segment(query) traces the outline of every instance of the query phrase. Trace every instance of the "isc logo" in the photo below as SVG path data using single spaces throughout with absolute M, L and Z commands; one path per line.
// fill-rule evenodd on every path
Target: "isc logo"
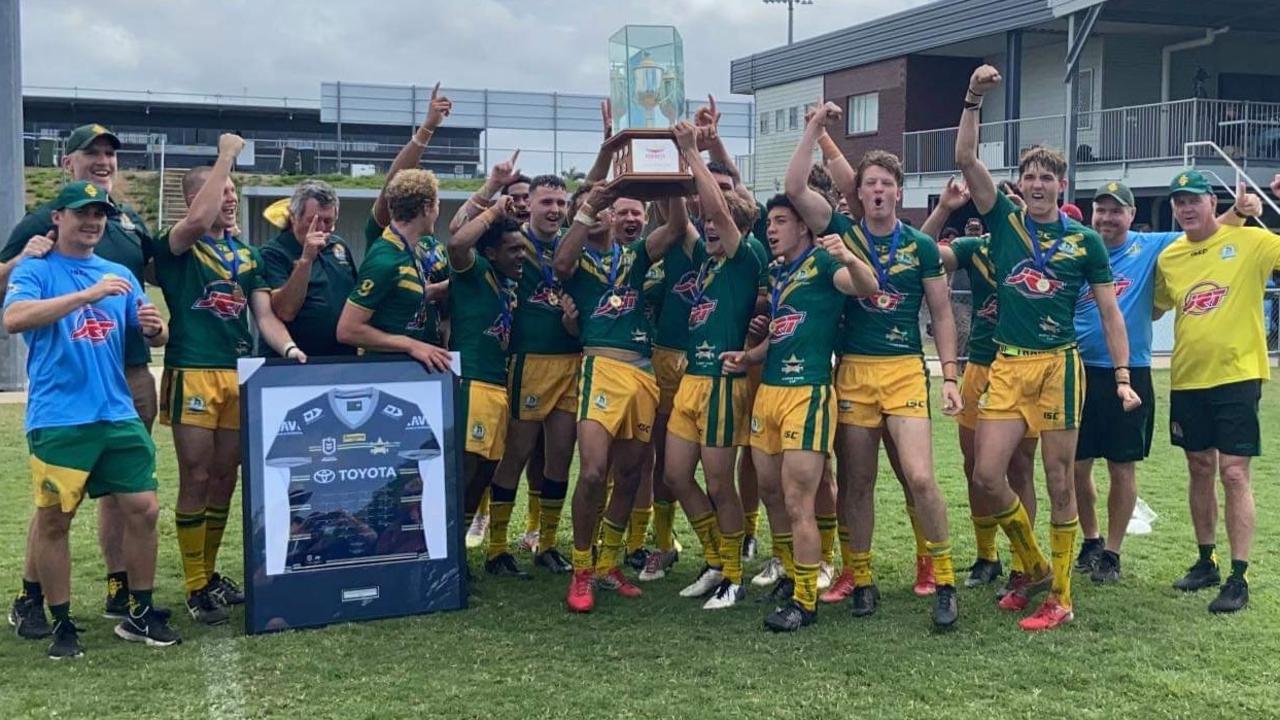
M 799 438 L 799 432 L 792 430 L 788 430 L 783 432 L 783 437 L 788 440 L 794 440 Z
M 926 401 L 918 400 L 910 400 L 905 404 L 909 408 L 923 408 L 927 406 Z
M 1043 420 L 1055 422 L 1059 420 L 1060 414 L 1058 411 L 1047 411 L 1043 413 Z

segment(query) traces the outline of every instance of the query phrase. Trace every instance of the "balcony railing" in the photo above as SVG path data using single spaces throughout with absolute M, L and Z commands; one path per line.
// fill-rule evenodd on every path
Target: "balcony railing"
M 1077 115 L 1078 137 L 1074 161 L 1079 164 L 1163 161 L 1180 164 L 1186 142 L 1213 141 L 1246 168 L 1250 162 L 1280 163 L 1280 103 L 1195 99 L 1098 110 Z M 979 156 L 993 171 L 1014 168 L 1022 151 L 1037 144 L 1062 149 L 1066 144 L 1066 118 L 1063 114 L 981 124 L 979 138 Z M 906 173 L 932 173 L 953 172 L 957 127 L 904 133 L 903 166 Z

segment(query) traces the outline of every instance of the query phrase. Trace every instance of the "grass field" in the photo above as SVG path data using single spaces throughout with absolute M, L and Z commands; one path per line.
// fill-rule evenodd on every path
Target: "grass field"
M 1280 681 L 1280 597 L 1274 581 L 1280 466 L 1275 449 L 1253 465 L 1260 520 L 1253 567 L 1253 606 L 1236 617 L 1210 617 L 1205 608 L 1212 595 L 1181 596 L 1168 585 L 1194 560 L 1181 457 L 1158 430 L 1154 454 L 1139 470 L 1141 494 L 1160 515 L 1152 534 L 1126 541 L 1122 584 L 1100 589 L 1078 578 L 1075 624 L 1047 635 L 1028 636 L 994 606 L 990 590 L 961 591 L 961 626 L 944 636 L 930 632 L 927 603 L 910 593 L 912 546 L 897 484 L 882 471 L 876 544 L 883 608 L 873 619 L 854 620 L 844 608 L 822 607 L 817 625 L 793 636 L 772 636 L 760 628 L 765 607 L 754 602 L 713 614 L 675 595 L 698 568 L 696 541 L 682 518 L 678 528 L 688 550 L 672 578 L 645 586 L 645 597 L 630 601 L 605 594 L 591 616 L 568 616 L 563 607 L 566 580 L 541 575 L 529 583 L 490 580 L 478 572 L 469 611 L 254 637 L 242 636 L 237 611 L 230 626 L 206 630 L 178 620 L 185 644 L 160 651 L 126 644 L 111 636 L 111 622 L 99 618 L 101 582 L 92 506 L 86 506 L 74 533 L 76 605 L 88 654 L 80 661 L 56 665 L 45 659 L 43 644 L 0 638 L 0 718 L 552 718 L 822 717 L 931 718 L 1260 718 L 1280 715 L 1274 689 Z M 0 585 L 16 590 L 30 503 L 20 406 L 0 406 L 0 433 L 10 441 L 0 448 Z M 168 430 L 157 429 L 162 493 L 160 604 L 181 607 L 181 578 L 172 518 L 176 472 Z M 935 439 L 941 483 L 948 499 L 959 562 L 967 565 L 974 551 L 953 424 L 942 419 Z M 1264 438 L 1280 434 L 1280 404 L 1272 388 L 1263 402 Z M 224 557 L 231 576 L 240 577 L 238 512 L 234 513 Z M 1158 429 L 1167 424 L 1167 374 L 1158 373 Z

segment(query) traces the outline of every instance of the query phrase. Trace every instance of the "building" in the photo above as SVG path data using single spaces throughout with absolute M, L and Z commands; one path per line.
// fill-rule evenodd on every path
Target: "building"
M 754 165 L 758 195 L 779 189 L 787 162 L 803 128 L 803 106 L 821 98 L 844 107 L 846 127 L 832 137 L 854 163 L 867 149 L 880 148 L 897 153 L 905 163 L 904 214 L 918 221 L 926 216 L 947 178 L 954 174 L 954 144 L 962 97 L 972 69 L 984 62 L 999 66 L 1006 82 L 983 103 L 980 155 L 995 174 L 1012 178 L 1021 150 L 1040 143 L 1068 151 L 1073 175 L 1069 192 L 1086 201 L 1101 183 L 1118 178 L 1131 186 L 1139 199 L 1137 222 L 1170 228 L 1166 189 L 1169 178 L 1188 160 L 1224 179 L 1223 194 L 1238 168 L 1263 187 L 1280 168 L 1280 68 L 1271 63 L 1280 35 L 1280 3 L 1270 0 L 943 0 L 731 62 L 731 90 L 756 97 L 757 138 Z

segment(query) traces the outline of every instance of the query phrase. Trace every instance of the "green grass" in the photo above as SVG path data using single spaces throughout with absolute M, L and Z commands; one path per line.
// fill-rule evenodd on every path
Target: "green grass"
M 1159 430 L 1153 455 L 1139 470 L 1141 494 L 1160 515 L 1151 535 L 1126 540 L 1123 583 L 1102 589 L 1077 580 L 1075 624 L 1047 635 L 1028 636 L 994 606 L 989 590 L 961 591 L 961 625 L 946 636 L 929 631 L 928 602 L 910 594 L 912 545 L 899 490 L 881 467 L 876 569 L 885 598 L 876 617 L 855 621 L 844 608 L 822 607 L 819 624 L 793 636 L 771 636 L 760 629 L 765 607 L 755 603 L 713 614 L 675 595 L 698 569 L 697 543 L 683 518 L 677 528 L 687 549 L 672 578 L 645 586 L 646 596 L 633 602 L 603 594 L 596 613 L 570 617 L 563 608 L 565 580 L 540 575 L 530 583 L 492 580 L 479 573 L 468 611 L 244 638 L 238 625 L 207 630 L 178 619 L 186 643 L 163 651 L 127 645 L 110 636 L 111 623 L 96 616 L 101 585 L 92 506 L 85 507 L 73 534 L 75 585 L 88 653 L 81 661 L 56 666 L 43 658 L 44 644 L 0 639 L 0 718 L 220 718 L 224 717 L 391 718 L 413 717 L 494 718 L 876 717 L 881 718 L 1139 718 L 1276 717 L 1280 616 L 1272 549 L 1280 539 L 1276 449 L 1254 464 L 1259 512 L 1251 609 L 1234 618 L 1211 617 L 1205 610 L 1211 594 L 1179 595 L 1168 586 L 1194 558 L 1182 458 Z M 7 479 L 0 494 L 0 582 L 16 589 L 30 502 L 19 406 L 2 406 L 0 431 L 11 440 L 0 451 L 0 468 Z M 157 429 L 162 505 L 159 603 L 181 606 L 181 577 L 172 521 L 176 472 L 169 432 Z M 952 421 L 937 420 L 937 469 L 949 505 L 959 564 L 967 564 L 974 550 Z M 1271 388 L 1263 402 L 1264 438 L 1280 433 L 1280 407 Z M 223 556 L 230 575 L 240 577 L 238 510 Z M 1167 373 L 1158 373 L 1158 429 L 1167 425 Z

